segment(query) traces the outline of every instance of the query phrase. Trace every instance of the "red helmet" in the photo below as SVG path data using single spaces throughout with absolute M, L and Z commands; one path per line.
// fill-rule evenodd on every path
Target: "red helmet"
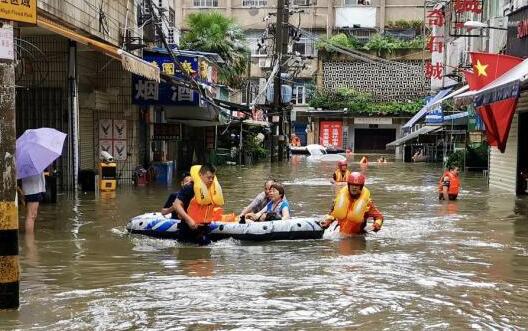
M 359 185 L 363 186 L 365 184 L 365 180 L 366 180 L 365 176 L 358 172 L 352 172 L 347 178 L 347 182 L 348 184 Z
M 338 167 L 345 166 L 347 166 L 347 161 L 343 161 L 345 160 L 341 161 L 338 161 L 337 164 Z

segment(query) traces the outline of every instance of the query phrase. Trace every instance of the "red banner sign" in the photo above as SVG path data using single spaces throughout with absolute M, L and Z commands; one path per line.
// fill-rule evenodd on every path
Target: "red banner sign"
M 333 146 L 337 148 L 342 148 L 343 140 L 343 127 L 342 122 L 336 121 L 321 121 L 320 124 L 320 144 L 324 146 Z

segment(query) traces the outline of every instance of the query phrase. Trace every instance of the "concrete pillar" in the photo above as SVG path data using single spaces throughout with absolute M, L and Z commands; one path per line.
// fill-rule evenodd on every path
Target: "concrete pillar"
M 386 18 L 386 0 L 380 0 L 379 15 L 379 20 L 378 25 L 379 23 L 380 32 L 383 33 L 384 31 L 385 24 Z
M 329 28 L 331 36 L 333 29 L 335 25 L 334 10 L 335 12 L 334 5 L 334 0 L 328 0 L 327 13 L 327 31 Z M 328 30 L 327 33 L 328 35 Z
M 228 17 L 232 17 L 232 0 L 226 0 L 226 16 Z

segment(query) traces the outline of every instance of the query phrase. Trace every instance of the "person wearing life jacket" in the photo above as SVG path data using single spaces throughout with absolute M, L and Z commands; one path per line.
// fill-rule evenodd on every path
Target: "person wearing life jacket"
M 291 138 L 291 146 L 296 147 L 300 147 L 301 145 L 301 141 L 299 137 L 294 133 L 292 133 Z
M 339 183 L 346 183 L 347 179 L 351 172 L 347 169 L 347 162 L 345 161 L 338 161 L 337 164 L 337 168 L 333 175 L 333 177 L 330 181 L 334 184 Z
M 325 216 L 324 220 L 320 223 L 321 227 L 326 228 L 330 226 L 333 222 L 337 221 L 340 228 L 340 233 L 346 236 L 365 233 L 365 228 L 367 224 L 367 220 L 370 218 L 374 219 L 372 226 L 374 232 L 378 232 L 382 227 L 384 218 L 371 199 L 369 190 L 364 186 L 365 182 L 365 176 L 358 172 L 352 172 L 347 178 L 347 186 L 342 188 L 335 200 L 330 214 Z
M 450 166 L 446 172 L 441 177 L 438 184 L 439 200 L 456 200 L 460 189 L 459 170 L 458 166 Z
M 212 221 L 218 221 L 222 219 L 223 211 L 222 207 L 224 203 L 221 188 L 215 176 L 216 169 L 213 165 L 207 164 L 199 166 L 193 166 L 191 169 L 191 174 L 193 181 L 193 185 L 186 185 L 180 190 L 174 203 L 174 208 L 181 220 L 180 229 L 182 232 L 191 232 L 210 223 Z

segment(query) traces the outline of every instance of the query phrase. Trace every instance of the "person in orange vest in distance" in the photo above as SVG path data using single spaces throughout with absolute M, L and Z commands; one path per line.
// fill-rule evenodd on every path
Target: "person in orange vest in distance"
M 351 173 L 347 168 L 347 161 L 338 161 L 337 164 L 337 168 L 333 175 L 333 177 L 331 180 L 332 184 L 341 183 L 346 183 L 347 179 L 347 178 Z
M 212 221 L 220 220 L 223 212 L 223 209 L 213 203 L 205 205 L 200 205 L 196 199 L 193 185 L 186 185 L 180 190 L 174 203 L 174 209 L 181 219 L 180 230 L 184 233 L 188 234 L 193 232 L 200 227 L 208 224 Z M 211 190 L 215 177 L 216 169 L 213 165 L 207 164 L 203 164 L 198 173 L 201 180 L 207 188 L 209 190 Z
M 458 166 L 450 166 L 446 172 L 441 177 L 438 184 L 439 200 L 456 200 L 460 189 L 459 170 Z
M 326 228 L 335 221 L 339 223 L 341 233 L 347 235 L 361 234 L 365 232 L 365 228 L 367 224 L 367 220 L 371 218 L 375 219 L 372 225 L 374 232 L 378 232 L 382 227 L 384 218 L 373 202 L 370 198 L 370 192 L 364 186 L 366 180 L 365 176 L 358 172 L 352 172 L 347 178 L 347 188 L 343 188 L 341 192 L 337 196 L 331 211 L 320 224 L 322 228 Z M 342 201 L 346 201 L 344 206 Z M 346 210 L 337 210 L 337 208 Z
M 301 146 L 301 142 L 299 137 L 294 133 L 292 133 L 291 136 L 291 145 L 294 147 L 299 147 Z

